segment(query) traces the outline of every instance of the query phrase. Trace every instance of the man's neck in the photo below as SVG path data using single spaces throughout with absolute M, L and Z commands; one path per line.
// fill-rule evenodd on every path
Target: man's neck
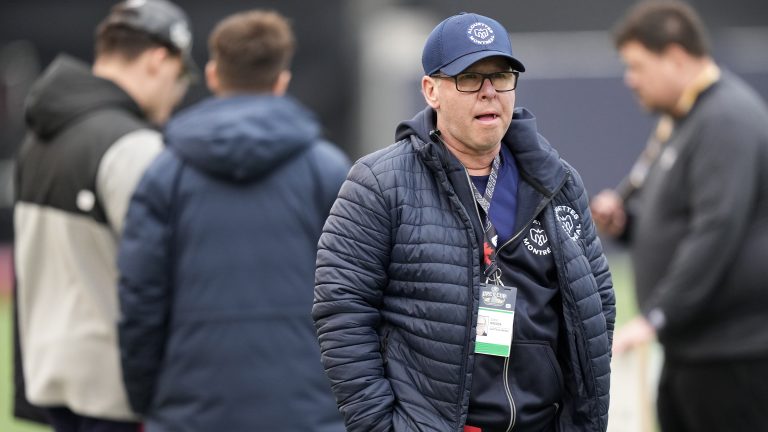
M 474 176 L 481 176 L 490 174 L 493 161 L 500 151 L 501 143 L 485 152 L 479 152 L 469 151 L 453 144 L 448 140 L 444 140 L 446 147 L 462 164 L 466 169 L 469 175 Z
M 128 76 L 131 74 L 131 65 L 127 62 L 120 61 L 113 59 L 97 59 L 92 66 L 92 71 L 93 75 L 113 82 L 124 91 L 140 106 L 144 107 L 144 98 L 141 89 L 141 80 L 137 79 L 133 79 Z
M 713 84 L 719 79 L 721 74 L 720 70 L 711 58 L 707 57 L 699 60 L 691 65 L 687 75 L 688 79 L 679 99 L 669 114 L 675 117 L 681 117 L 687 115 L 691 109 L 699 95 Z
M 487 165 L 483 167 L 479 168 L 471 168 L 469 165 L 465 164 L 464 165 L 467 171 L 470 176 L 486 176 L 491 173 L 492 167 L 493 158 L 491 158 Z

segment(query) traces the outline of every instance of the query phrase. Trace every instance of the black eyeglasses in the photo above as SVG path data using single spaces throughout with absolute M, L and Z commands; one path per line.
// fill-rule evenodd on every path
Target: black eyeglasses
M 475 72 L 466 72 L 460 73 L 454 76 L 440 75 L 431 75 L 431 77 L 436 78 L 453 79 L 457 90 L 461 92 L 473 93 L 479 91 L 486 79 L 490 80 L 493 87 L 497 92 L 506 92 L 515 90 L 519 75 L 519 71 L 505 71 L 486 74 Z

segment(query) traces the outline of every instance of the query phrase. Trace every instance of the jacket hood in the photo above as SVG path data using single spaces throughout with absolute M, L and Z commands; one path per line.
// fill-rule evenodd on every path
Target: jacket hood
M 242 95 L 225 98 L 211 98 L 182 112 L 168 124 L 166 131 L 166 144 L 184 160 L 199 169 L 213 175 L 237 181 L 245 181 L 264 175 L 290 158 L 306 149 L 319 139 L 321 129 L 310 112 L 290 97 L 266 95 Z
M 123 90 L 111 81 L 94 76 L 87 64 L 69 56 L 61 55 L 56 58 L 32 87 L 26 101 L 25 113 L 27 125 L 40 137 L 44 139 L 55 135 L 73 121 L 95 110 L 112 106 L 121 110 L 132 112 L 138 117 L 144 119 L 144 115 L 134 100 Z
M 418 113 L 411 119 L 400 123 L 396 129 L 395 140 L 398 141 L 405 139 L 412 135 L 416 135 L 422 141 L 426 143 L 432 141 L 429 133 L 436 130 L 436 113 L 431 107 L 426 107 L 425 109 Z
M 552 196 L 563 183 L 568 174 L 558 153 L 543 136 L 538 133 L 536 118 L 527 108 L 517 108 L 514 112 L 513 119 L 502 141 L 512 153 L 520 169 L 521 175 L 547 195 Z
M 561 185 L 567 174 L 558 153 L 538 131 L 535 117 L 527 108 L 519 107 L 514 110 L 512 122 L 505 135 L 502 139 L 502 143 L 511 151 L 523 176 L 539 188 L 545 190 L 549 196 Z M 435 142 L 431 137 L 431 132 L 436 130 L 436 112 L 428 106 L 411 119 L 400 123 L 396 130 L 396 142 L 414 135 L 423 143 Z

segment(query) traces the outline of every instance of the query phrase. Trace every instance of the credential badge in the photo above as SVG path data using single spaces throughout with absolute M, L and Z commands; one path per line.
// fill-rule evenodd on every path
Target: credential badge
M 506 303 L 507 295 L 506 293 L 500 292 L 498 286 L 492 286 L 490 291 L 482 291 L 482 299 L 485 305 L 498 307 L 503 305 Z

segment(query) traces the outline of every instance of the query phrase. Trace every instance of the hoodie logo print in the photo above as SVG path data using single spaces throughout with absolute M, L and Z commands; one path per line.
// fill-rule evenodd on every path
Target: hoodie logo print
M 531 253 L 538 256 L 545 256 L 551 254 L 551 249 L 549 245 L 548 237 L 539 220 L 534 220 L 526 236 L 523 240 L 523 243 L 526 249 Z
M 90 212 L 94 208 L 96 201 L 95 195 L 92 191 L 85 189 L 79 191 L 76 197 L 76 205 L 79 210 L 85 213 Z

